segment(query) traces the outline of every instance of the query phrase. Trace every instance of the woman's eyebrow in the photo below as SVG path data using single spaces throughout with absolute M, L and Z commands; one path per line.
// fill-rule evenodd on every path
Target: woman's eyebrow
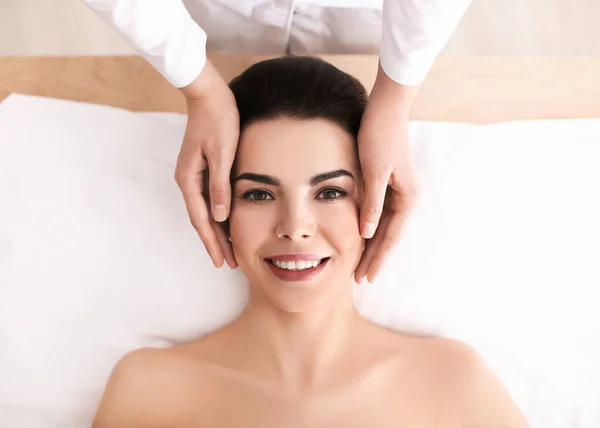
M 333 171 L 324 173 L 316 175 L 311 178 L 309 182 L 311 186 L 316 185 L 324 181 L 330 180 L 335 178 L 343 176 L 347 176 L 355 180 L 355 178 L 352 173 L 344 169 L 340 169 Z
M 241 180 L 247 180 L 261 183 L 274 186 L 282 186 L 281 182 L 275 177 L 264 174 L 253 173 L 249 172 L 245 172 L 240 174 L 235 178 L 234 182 Z M 355 179 L 352 173 L 344 169 L 339 169 L 332 171 L 323 173 L 313 176 L 309 181 L 310 186 L 314 186 L 324 181 L 330 180 L 338 177 L 345 176 Z
M 241 180 L 246 180 L 253 181 L 269 185 L 276 186 L 281 186 L 281 182 L 275 177 L 263 174 L 259 174 L 255 173 L 246 172 L 240 174 L 235 178 L 234 182 Z

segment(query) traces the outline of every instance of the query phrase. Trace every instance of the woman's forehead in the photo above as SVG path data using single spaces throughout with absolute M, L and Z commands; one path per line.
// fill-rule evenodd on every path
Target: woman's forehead
M 235 169 L 237 175 L 241 172 L 253 172 L 297 179 L 301 177 L 309 178 L 320 173 L 342 169 L 348 170 L 356 176 L 358 163 L 354 138 L 340 127 L 329 121 L 321 119 L 295 120 L 286 118 L 282 119 L 267 120 L 250 124 L 242 133 L 236 155 Z

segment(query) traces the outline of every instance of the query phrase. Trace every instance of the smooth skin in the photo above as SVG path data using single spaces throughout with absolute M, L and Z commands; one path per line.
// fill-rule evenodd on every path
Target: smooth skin
M 408 131 L 408 122 L 410 110 L 420 86 L 403 86 L 391 80 L 379 65 L 377 77 L 361 125 L 358 141 L 359 154 L 365 185 L 365 198 L 360 210 L 360 230 L 363 238 L 368 239 L 367 248 L 355 274 L 355 280 L 360 283 L 365 279 L 373 283 L 386 257 L 396 244 L 401 234 L 403 227 L 417 200 L 419 188 L 415 171 L 409 148 Z M 215 266 L 220 268 L 225 261 L 233 268 L 238 266 L 230 244 L 220 227 L 210 220 L 222 222 L 228 218 L 231 206 L 231 191 L 229 178 L 239 139 L 239 115 L 232 92 L 211 62 L 207 61 L 205 68 L 194 82 L 181 90 L 187 100 L 188 120 L 175 172 L 175 179 L 181 189 L 192 225 L 200 236 Z M 208 168 L 209 174 L 210 209 L 203 195 L 202 172 Z
M 277 119 L 250 124 L 243 132 L 236 157 L 229 231 L 233 253 L 250 285 L 248 305 L 236 320 L 219 330 L 200 339 L 165 349 L 144 348 L 130 353 L 117 364 L 110 377 L 92 428 L 149 428 L 156 427 L 365 428 L 527 428 L 527 422 L 498 379 L 475 350 L 456 340 L 410 336 L 387 330 L 364 319 L 354 307 L 352 278 L 365 246 L 359 230 L 359 212 L 364 196 L 364 184 L 352 137 L 335 124 L 320 119 L 304 120 Z M 313 279 L 293 283 L 279 278 L 270 270 L 266 257 L 293 253 L 312 253 L 331 258 Z M 265 182 L 266 177 L 274 178 L 277 182 Z

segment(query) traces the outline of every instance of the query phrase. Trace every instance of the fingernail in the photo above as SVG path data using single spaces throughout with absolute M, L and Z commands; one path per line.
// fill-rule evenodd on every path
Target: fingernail
M 226 220 L 226 206 L 222 204 L 218 204 L 213 206 L 213 217 L 217 222 L 221 222 Z
M 371 222 L 366 222 L 365 224 L 364 222 L 361 232 L 361 234 L 363 238 L 368 239 L 372 238 L 375 232 L 376 228 L 376 224 Z

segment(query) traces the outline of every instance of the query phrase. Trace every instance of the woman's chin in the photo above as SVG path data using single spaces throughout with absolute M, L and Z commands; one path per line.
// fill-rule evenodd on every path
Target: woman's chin
M 340 278 L 336 276 L 327 276 L 320 280 L 301 282 L 298 281 L 291 283 L 284 281 L 270 279 L 260 283 L 260 295 L 264 296 L 270 303 L 273 306 L 283 311 L 293 313 L 300 313 L 309 311 L 327 306 L 332 302 L 337 301 L 343 294 L 348 293 L 352 296 L 352 285 L 350 281 L 340 281 Z
M 271 295 L 266 296 L 272 306 L 284 312 L 295 314 L 310 312 L 326 305 L 331 299 L 323 293 L 316 293 L 300 295 L 300 293 L 283 293 L 285 294 Z

